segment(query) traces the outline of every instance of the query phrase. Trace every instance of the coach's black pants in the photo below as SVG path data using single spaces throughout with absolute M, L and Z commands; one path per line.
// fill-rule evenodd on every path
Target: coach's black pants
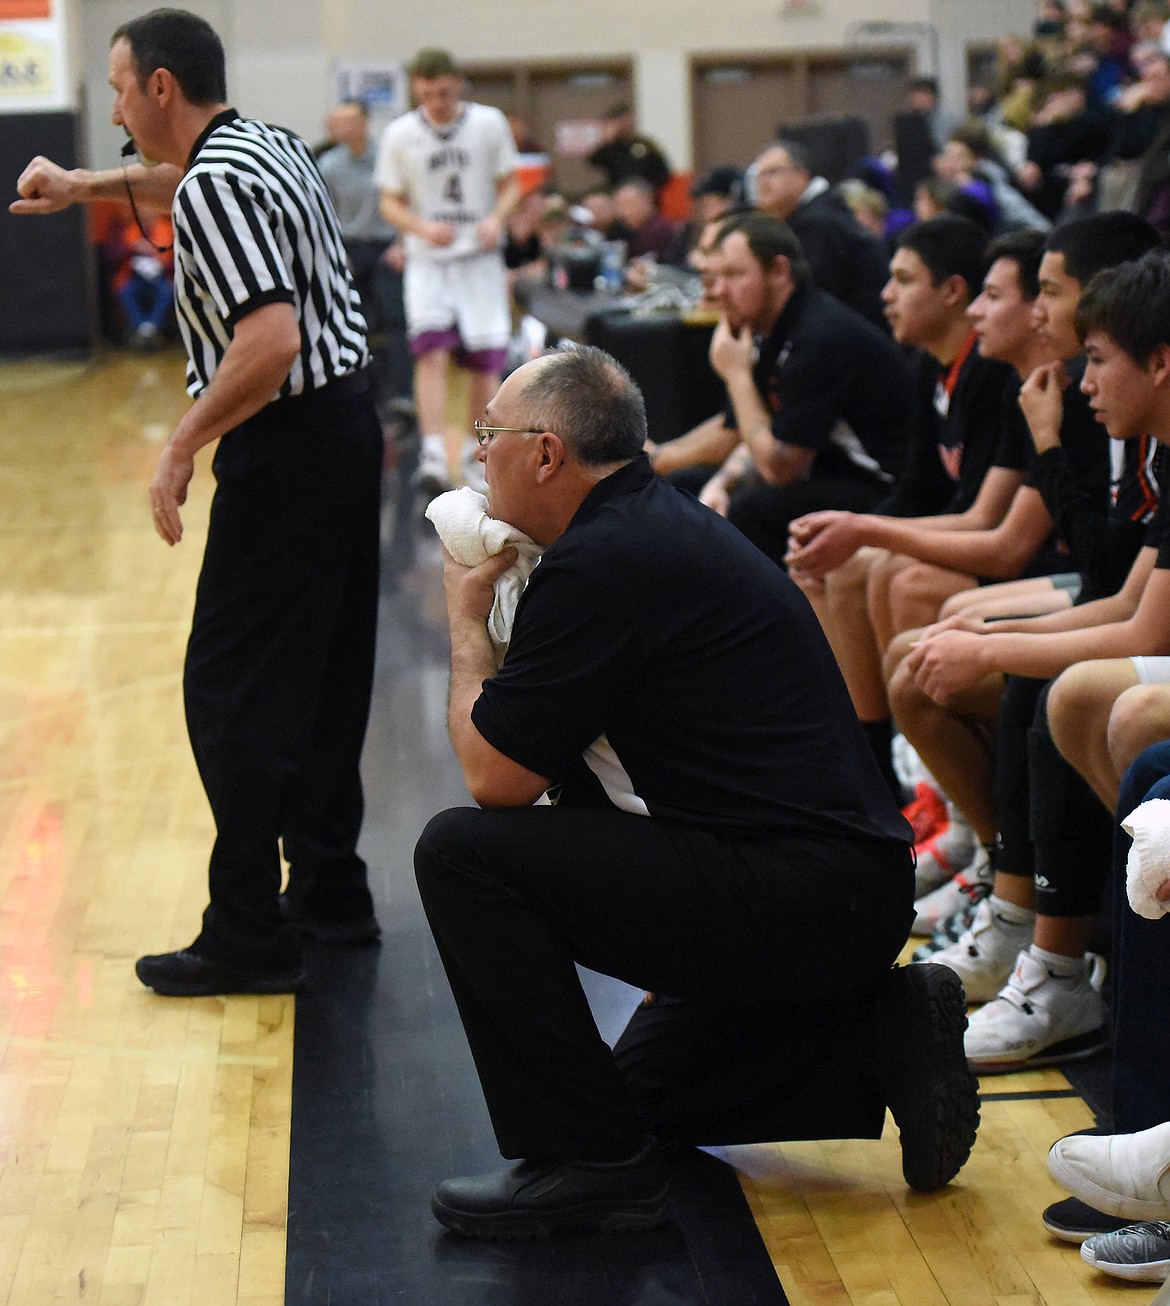
M 505 1157 L 615 1159 L 630 1155 L 648 1134 L 694 1143 L 879 1136 L 886 1106 L 872 1079 L 872 1024 L 877 990 L 906 937 L 912 915 L 913 875 L 907 846 L 863 841 L 827 843 L 807 839 L 731 840 L 669 822 L 609 810 L 538 807 L 504 810 L 452 809 L 432 818 L 418 842 L 414 859 L 421 895 L 467 1034 L 501 1150 Z M 598 1035 L 573 962 L 655 993 L 659 1000 L 637 1011 L 613 1054 Z
M 213 465 L 217 481 L 185 666 L 184 693 L 189 735 L 217 828 L 209 869 L 210 901 L 195 948 L 204 955 L 281 966 L 299 955 L 298 936 L 278 915 L 281 839 L 290 865 L 290 888 L 310 914 L 327 920 L 363 916 L 372 910 L 365 865 L 355 852 L 364 809 L 359 766 L 371 695 L 377 607 L 381 433 L 363 376 L 313 395 L 273 403 L 222 438 Z

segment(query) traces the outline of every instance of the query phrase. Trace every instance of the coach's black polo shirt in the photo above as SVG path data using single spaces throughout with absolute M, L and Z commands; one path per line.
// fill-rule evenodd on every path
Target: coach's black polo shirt
M 910 830 L 895 808 L 854 715 L 842 678 L 810 607 L 790 579 L 720 516 L 653 475 L 647 458 L 639 457 L 596 485 L 534 572 L 519 605 L 509 650 L 497 678 L 485 682 L 471 718 L 487 742 L 516 762 L 564 787 L 561 802 L 613 804 L 654 817 L 748 837 L 781 833 L 906 841 Z M 611 749 L 588 769 L 582 755 L 603 736 Z
M 771 419 L 772 433 L 777 440 L 814 451 L 816 456 L 809 474 L 814 480 L 837 476 L 888 481 L 901 470 L 914 426 L 914 380 L 907 354 L 885 333 L 818 287 L 808 286 L 795 290 L 767 337 L 760 339 L 752 378 Z M 729 400 L 723 419 L 732 428 L 737 419 Z

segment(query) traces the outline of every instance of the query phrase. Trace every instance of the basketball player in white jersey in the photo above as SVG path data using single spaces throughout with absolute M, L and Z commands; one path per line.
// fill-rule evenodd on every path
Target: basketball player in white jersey
M 519 198 L 515 147 L 506 118 L 498 109 L 461 100 L 463 81 L 449 53 L 428 48 L 417 55 L 409 69 L 411 91 L 418 107 L 389 123 L 382 137 L 376 167 L 383 216 L 405 233 L 405 304 L 415 370 L 415 390 L 418 420 L 423 439 L 419 473 L 419 486 L 432 494 L 451 487 L 451 477 L 444 435 L 448 365 L 453 360 L 469 372 L 471 414 L 480 416 L 499 385 L 511 325 L 503 256 L 504 221 Z M 480 464 L 472 457 L 466 461 L 478 473 Z

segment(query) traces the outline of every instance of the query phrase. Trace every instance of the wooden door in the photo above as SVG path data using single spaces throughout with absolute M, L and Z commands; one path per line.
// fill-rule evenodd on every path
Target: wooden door
M 795 68 L 791 61 L 766 63 L 730 59 L 695 67 L 693 78 L 694 154 L 696 172 L 725 163 L 745 168 L 776 135 L 776 125 L 783 118 L 803 116 L 808 110 L 803 68 Z
M 859 116 L 868 125 L 871 151 L 878 152 L 893 146 L 893 118 L 902 106 L 906 83 L 910 74 L 907 55 L 867 56 L 810 60 L 808 84 L 808 111 L 810 115 Z

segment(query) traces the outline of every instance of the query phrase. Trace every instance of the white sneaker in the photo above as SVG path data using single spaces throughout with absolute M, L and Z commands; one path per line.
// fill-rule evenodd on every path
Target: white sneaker
M 931 891 L 919 897 L 915 903 L 916 916 L 911 930 L 913 934 L 929 937 L 935 933 L 946 919 L 964 907 L 965 901 L 973 895 L 988 892 L 995 879 L 987 851 L 976 842 L 968 864 L 956 874 Z
M 978 1074 L 1004 1073 L 1089 1056 L 1106 1046 L 1105 1011 L 1100 992 L 1106 970 L 1102 957 L 1087 953 L 1085 968 L 1076 978 L 1055 978 L 1044 964 L 1027 949 L 1020 952 L 1012 975 L 994 999 L 971 1014 L 964 1044 L 970 1068 Z
M 1140 1132 L 1108 1136 L 1072 1135 L 1058 1140 L 1049 1151 L 1048 1164 L 1051 1175 L 1066 1191 L 1097 1210 L 1116 1217 L 1138 1221 L 1170 1218 L 1170 1122 Z
M 1119 1278 L 1140 1282 L 1166 1282 L 1170 1275 L 1170 1223 L 1163 1221 L 1137 1223 L 1113 1233 L 1095 1235 L 1081 1245 L 1081 1257 L 1096 1269 Z M 1164 1288 L 1153 1298 L 1150 1306 L 1157 1306 L 1167 1300 Z
M 453 488 L 444 439 L 441 435 L 428 435 L 423 438 L 420 449 L 418 466 L 413 478 L 415 488 L 428 499 L 432 498 Z
M 946 965 L 958 975 L 963 984 L 968 1003 L 983 1003 L 993 999 L 1010 977 L 1020 951 L 1030 944 L 1033 931 L 1032 921 L 1021 924 L 1006 920 L 994 909 L 998 900 L 988 897 L 978 903 L 972 923 L 957 941 L 931 954 L 928 960 Z
M 935 888 L 945 883 L 971 863 L 981 846 L 972 827 L 948 799 L 946 804 L 950 822 L 941 832 L 916 846 L 915 898 L 921 898 Z

